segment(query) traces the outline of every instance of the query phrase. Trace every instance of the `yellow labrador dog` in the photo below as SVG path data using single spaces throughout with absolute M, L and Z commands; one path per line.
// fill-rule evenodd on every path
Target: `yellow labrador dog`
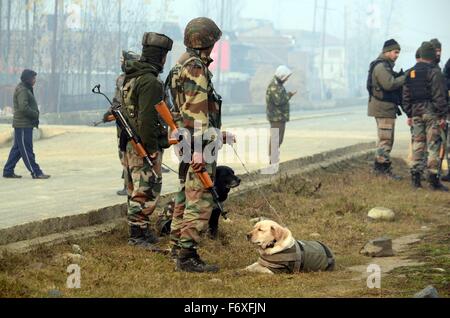
M 294 239 L 290 230 L 271 220 L 264 220 L 255 224 L 253 230 L 247 234 L 247 239 L 252 243 L 258 245 L 260 256 L 257 262 L 245 268 L 246 271 L 271 274 L 278 273 L 290 273 L 320 271 L 330 271 L 334 270 L 335 262 L 335 257 L 329 248 L 321 242 L 315 241 L 298 241 Z

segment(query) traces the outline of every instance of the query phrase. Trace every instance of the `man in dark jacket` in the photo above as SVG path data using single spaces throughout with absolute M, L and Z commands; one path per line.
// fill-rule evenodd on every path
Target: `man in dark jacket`
M 36 82 L 36 77 L 37 73 L 31 70 L 25 69 L 21 76 L 21 82 L 16 87 L 14 95 L 14 114 L 13 118 L 14 138 L 14 143 L 3 171 L 3 178 L 22 178 L 14 173 L 14 169 L 18 161 L 22 158 L 26 167 L 31 173 L 33 179 L 47 179 L 51 177 L 44 174 L 35 160 L 35 155 L 33 151 L 33 128 L 37 128 L 39 124 L 39 110 L 34 96 L 33 87 Z
M 369 93 L 368 116 L 375 117 L 378 130 L 378 147 L 375 158 L 374 166 L 374 170 L 377 175 L 383 175 L 396 179 L 400 178 L 392 174 L 390 154 L 393 146 L 396 117 L 398 113 L 398 105 L 401 104 L 401 89 L 405 79 L 405 76 L 394 72 L 393 69 L 401 51 L 400 45 L 392 39 L 385 42 L 382 52 L 378 58 L 370 64 L 367 86 Z
M 440 163 L 439 151 L 442 143 L 445 138 L 442 138 L 441 131 L 445 124 L 448 113 L 448 108 L 446 96 L 447 92 L 444 82 L 442 72 L 432 64 L 436 59 L 436 52 L 431 42 L 423 42 L 421 48 L 421 62 L 417 63 L 408 73 L 403 90 L 403 108 L 408 117 L 408 124 L 412 126 L 413 142 L 413 156 L 411 166 L 412 184 L 414 188 L 421 188 L 421 175 L 427 170 L 431 189 L 439 191 L 448 191 L 448 188 L 442 185 L 439 179 L 438 174 Z M 426 168 L 424 162 L 424 156 L 428 149 L 428 156 Z

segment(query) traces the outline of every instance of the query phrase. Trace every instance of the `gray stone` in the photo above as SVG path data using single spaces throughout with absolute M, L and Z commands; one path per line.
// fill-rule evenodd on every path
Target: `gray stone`
M 68 261 L 72 263 L 79 263 L 83 258 L 83 256 L 79 254 L 67 253 L 66 252 L 63 256 L 64 260 Z
M 390 209 L 382 207 L 375 207 L 368 212 L 368 217 L 373 220 L 389 221 L 393 221 L 395 217 L 395 213 Z
M 392 248 L 392 240 L 389 238 L 379 238 L 370 241 L 360 250 L 360 254 L 371 257 L 381 257 L 394 256 L 394 252 Z
M 79 245 L 75 244 L 74 245 L 73 243 L 72 248 L 73 253 L 78 254 L 82 254 L 83 252 Z
M 215 278 L 210 280 L 209 281 L 209 282 L 218 284 L 224 282 L 220 279 Z
M 431 285 L 430 285 L 426 287 L 426 288 L 419 292 L 414 295 L 413 298 L 439 298 L 439 296 L 437 290 Z

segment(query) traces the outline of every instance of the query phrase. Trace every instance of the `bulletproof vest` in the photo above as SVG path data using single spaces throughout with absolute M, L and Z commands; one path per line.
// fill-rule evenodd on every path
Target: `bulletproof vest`
M 407 78 L 405 84 L 409 89 L 411 97 L 411 103 L 416 104 L 431 101 L 432 98 L 430 82 L 428 81 L 429 73 L 432 69 L 432 65 L 425 63 L 418 63 L 411 69 Z
M 296 241 L 292 247 L 279 253 L 268 255 L 260 256 L 258 263 L 263 266 L 267 267 L 275 273 L 293 273 L 300 272 L 323 271 L 332 270 L 332 266 L 334 263 L 334 257 L 327 247 L 321 243 L 316 241 Z
M 185 103 L 185 99 L 183 86 L 183 82 L 181 78 L 181 74 L 184 67 L 189 63 L 193 61 L 197 61 L 203 65 L 204 65 L 203 61 L 197 56 L 191 56 L 180 64 L 177 64 L 170 72 L 165 82 L 166 90 L 169 91 L 172 96 L 170 103 L 173 104 L 172 111 L 173 117 L 180 120 L 176 122 L 181 126 L 182 122 L 180 114 L 180 107 Z M 209 126 L 219 129 L 221 128 L 221 109 L 222 103 L 221 96 L 216 93 L 211 80 L 212 74 L 206 67 L 206 75 L 208 83 L 208 108 Z
M 387 102 L 394 103 L 398 105 L 401 104 L 401 88 L 395 91 L 387 91 L 380 87 L 379 87 L 382 92 L 382 97 L 380 98 L 374 95 L 375 87 L 373 83 L 373 72 L 376 66 L 383 62 L 393 76 L 396 77 L 396 73 L 393 70 L 391 66 L 386 60 L 378 58 L 370 64 L 366 86 L 369 96 L 377 99 L 381 101 Z

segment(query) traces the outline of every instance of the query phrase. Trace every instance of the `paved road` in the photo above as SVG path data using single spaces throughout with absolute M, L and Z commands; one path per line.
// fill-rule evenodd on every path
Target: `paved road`
M 119 197 L 115 193 L 121 186 L 121 167 L 118 160 L 114 127 L 44 126 L 44 130 L 51 138 L 40 140 L 35 143 L 35 151 L 38 161 L 45 173 L 51 174 L 52 178 L 48 180 L 32 180 L 21 161 L 16 169 L 16 173 L 25 176 L 19 180 L 0 179 L 0 229 L 41 219 L 84 213 L 91 210 L 125 202 L 124 197 Z M 281 149 L 281 160 L 284 161 L 362 142 L 374 141 L 376 137 L 375 120 L 366 116 L 366 108 L 363 106 L 355 108 L 309 112 L 299 112 L 292 114 L 292 121 L 288 123 L 285 141 Z M 241 154 L 249 169 L 260 168 L 267 165 L 267 160 L 260 153 L 262 149 L 266 149 L 267 142 L 261 137 L 257 142 L 243 137 L 241 133 L 250 128 L 263 135 L 269 129 L 264 115 L 246 116 L 242 118 L 235 116 L 224 117 L 223 127 L 241 134 L 240 146 L 245 139 L 246 151 Z M 397 140 L 394 154 L 404 156 L 408 147 L 409 133 L 403 117 L 398 124 L 396 134 Z M 164 175 L 163 193 L 174 192 L 177 188 L 177 176 L 171 173 Z M 232 151 L 228 146 L 224 146 L 220 159 L 222 165 L 225 159 L 232 159 Z M 9 147 L 1 147 L 0 152 L 0 167 L 4 166 L 9 151 Z M 240 173 L 245 172 L 237 160 L 227 164 Z M 176 162 L 172 160 L 171 151 L 165 155 L 165 162 L 170 166 L 176 168 Z M 0 124 L 0 132 L 9 128 Z

